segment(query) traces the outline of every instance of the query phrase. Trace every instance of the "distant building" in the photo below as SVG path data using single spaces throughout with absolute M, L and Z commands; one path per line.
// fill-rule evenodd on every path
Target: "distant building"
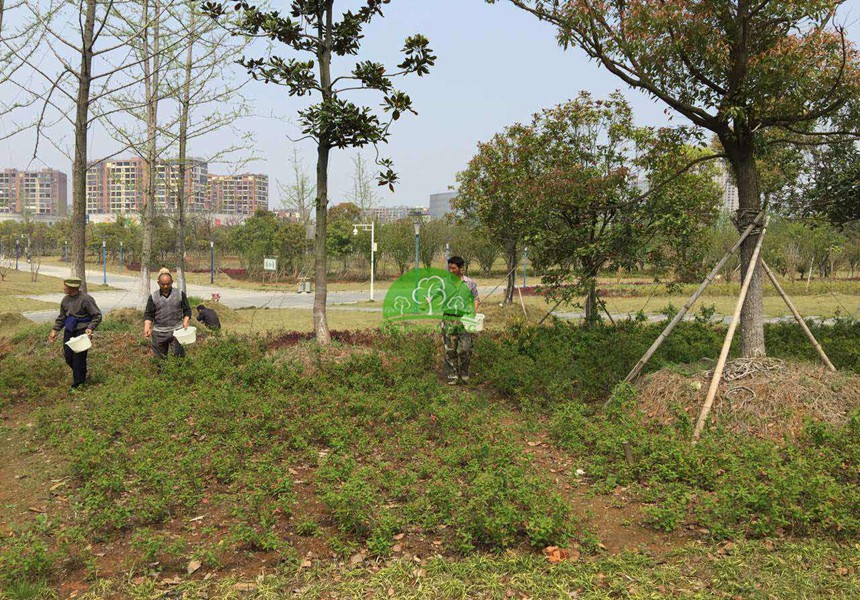
M 431 194 L 429 204 L 429 219 L 445 219 L 448 214 L 452 212 L 451 202 L 456 196 L 456 192 L 444 192 L 446 193 Z
M 722 190 L 722 198 L 721 209 L 726 212 L 733 213 L 738 210 L 739 204 L 738 190 L 731 175 L 725 166 L 720 165 L 719 174 L 716 181 Z
M 139 157 L 128 158 L 91 163 L 87 172 L 87 210 L 88 214 L 111 213 L 123 214 L 139 212 L 142 208 L 143 195 L 145 187 L 145 160 Z M 207 188 L 208 164 L 204 161 L 189 158 L 186 162 L 185 184 L 186 208 L 190 213 L 206 210 L 208 201 Z M 175 159 L 156 162 L 155 183 L 156 208 L 162 210 L 176 210 L 178 196 L 179 164 Z
M 47 216 L 65 216 L 67 209 L 67 177 L 65 173 L 52 169 L 44 169 L 40 171 L 19 171 L 15 169 L 4 169 L 0 174 L 0 214 L 25 214 Z
M 208 181 L 210 210 L 217 213 L 243 215 L 252 215 L 258 210 L 268 210 L 269 192 L 267 175 L 258 174 L 218 175 L 208 174 Z

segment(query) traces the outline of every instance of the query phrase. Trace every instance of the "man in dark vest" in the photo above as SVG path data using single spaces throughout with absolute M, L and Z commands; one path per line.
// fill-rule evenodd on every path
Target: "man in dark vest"
M 102 319 L 102 314 L 92 297 L 86 293 L 80 291 L 82 281 L 78 277 L 64 280 L 65 297 L 61 301 L 59 315 L 56 320 L 49 337 L 51 343 L 55 340 L 59 331 L 63 329 L 63 348 L 65 361 L 72 370 L 73 374 L 73 380 L 72 389 L 75 390 L 84 384 L 87 374 L 87 351 L 75 353 L 66 344 L 71 338 L 86 334 L 91 338 L 93 332 L 98 326 Z
M 175 339 L 173 332 L 180 328 L 187 328 L 191 317 L 191 309 L 185 293 L 172 288 L 173 281 L 170 273 L 162 271 L 159 275 L 158 280 L 159 289 L 150 295 L 144 314 L 144 337 L 152 339 L 153 354 L 159 358 L 165 358 L 172 348 L 173 356 L 185 356 L 185 351 L 182 345 Z

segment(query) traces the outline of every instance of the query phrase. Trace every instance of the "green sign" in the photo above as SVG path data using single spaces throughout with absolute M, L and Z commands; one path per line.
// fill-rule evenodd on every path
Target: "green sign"
M 419 268 L 405 273 L 390 286 L 383 303 L 383 316 L 385 320 L 392 321 L 416 319 L 427 319 L 458 318 L 475 315 L 474 300 L 468 286 L 458 277 L 444 270 L 435 268 Z

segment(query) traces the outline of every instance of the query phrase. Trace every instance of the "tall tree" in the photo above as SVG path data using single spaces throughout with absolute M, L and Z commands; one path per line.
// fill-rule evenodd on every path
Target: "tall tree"
M 71 254 L 71 274 L 82 279 L 82 289 L 86 289 L 85 257 L 86 253 L 86 174 L 90 160 L 88 141 L 93 126 L 118 111 L 107 102 L 114 94 L 141 80 L 127 75 L 130 68 L 139 65 L 143 57 L 128 56 L 128 47 L 152 24 L 145 18 L 124 33 L 118 34 L 108 28 L 118 15 L 113 0 L 80 0 L 70 3 L 58 2 L 46 7 L 37 3 L 25 3 L 45 31 L 44 51 L 21 57 L 34 75 L 46 84 L 34 93 L 42 106 L 36 128 L 36 141 L 34 156 L 38 154 L 40 142 L 44 139 L 66 154 L 66 149 L 59 144 L 63 136 L 46 135 L 46 131 L 58 122 L 71 124 L 73 131 L 72 171 Z M 55 70 L 43 64 L 45 54 L 51 55 L 58 65 Z M 49 118 L 52 110 L 57 115 L 56 122 Z
M 215 18 L 224 18 L 230 5 L 241 13 L 238 33 L 267 38 L 284 46 L 298 56 L 285 58 L 271 53 L 261 58 L 244 58 L 240 61 L 255 79 L 286 86 L 291 96 L 314 95 L 320 101 L 299 112 L 299 122 L 306 137 L 312 139 L 317 147 L 316 186 L 316 215 L 314 327 L 317 341 L 321 344 L 331 343 L 326 314 L 327 284 L 327 222 L 329 157 L 332 149 L 382 144 L 388 140 L 390 123 L 406 112 L 414 112 L 410 96 L 393 88 L 392 77 L 411 74 L 424 75 L 435 62 L 427 39 L 419 34 L 407 38 L 403 48 L 404 58 L 395 71 L 389 71 L 384 65 L 370 61 L 357 61 L 349 74 L 332 77 L 333 58 L 358 55 L 366 26 L 376 17 L 383 17 L 382 8 L 389 0 L 369 0 L 357 11 L 345 10 L 336 21 L 335 0 L 295 0 L 290 3 L 290 17 L 241 1 L 234 2 L 205 2 L 205 10 Z M 359 106 L 346 98 L 347 93 L 359 90 L 377 91 L 383 94 L 383 110 L 389 119 L 385 123 L 369 108 Z M 398 178 L 389 159 L 377 161 L 380 167 L 379 184 L 392 187 Z
M 746 228 L 762 207 L 760 183 L 756 160 L 764 145 L 763 135 L 770 129 L 785 134 L 777 138 L 790 142 L 797 134 L 808 134 L 817 121 L 837 111 L 860 93 L 860 60 L 856 47 L 846 39 L 844 30 L 833 22 L 836 10 L 845 0 L 801 0 L 787 3 L 762 0 L 604 0 L 509 0 L 512 4 L 556 27 L 560 45 L 579 47 L 604 68 L 628 84 L 661 101 L 696 125 L 715 133 L 735 176 L 739 193 L 738 228 Z M 761 277 L 756 269 L 741 316 L 741 355 L 748 357 L 765 355 Z M 758 235 L 750 235 L 740 249 L 744 273 L 752 257 Z
M 477 154 L 470 161 L 466 169 L 457 175 L 459 189 L 451 207 L 460 213 L 462 221 L 478 223 L 476 233 L 489 239 L 503 251 L 508 272 L 504 303 L 513 302 L 515 271 L 518 259 L 518 251 L 523 245 L 533 223 L 531 212 L 534 208 L 533 182 L 539 173 L 539 155 L 540 151 L 534 129 L 517 123 L 496 135 L 489 142 L 479 143 Z

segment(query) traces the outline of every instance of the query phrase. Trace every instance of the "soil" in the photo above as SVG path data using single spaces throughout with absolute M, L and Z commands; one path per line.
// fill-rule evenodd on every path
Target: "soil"
M 718 423 L 729 430 L 777 442 L 797 439 L 808 420 L 839 425 L 845 422 L 852 410 L 860 408 L 860 376 L 842 372 L 831 373 L 822 366 L 797 362 L 786 363 L 775 359 L 761 359 L 754 361 L 740 359 L 727 364 L 709 419 L 711 423 Z M 698 417 L 710 383 L 712 371 L 697 371 L 687 374 L 671 369 L 664 369 L 644 377 L 639 385 L 642 410 L 648 419 L 660 425 L 672 424 L 680 409 L 694 422 Z

